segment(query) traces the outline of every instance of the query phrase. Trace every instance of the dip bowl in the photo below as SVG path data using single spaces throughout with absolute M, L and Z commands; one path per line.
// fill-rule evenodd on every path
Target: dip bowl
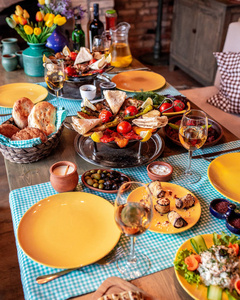
M 166 182 L 170 180 L 172 176 L 173 171 L 173 167 L 169 164 L 165 162 L 159 161 L 154 161 L 147 166 L 147 170 L 148 176 L 151 180 L 158 180 L 164 182 Z

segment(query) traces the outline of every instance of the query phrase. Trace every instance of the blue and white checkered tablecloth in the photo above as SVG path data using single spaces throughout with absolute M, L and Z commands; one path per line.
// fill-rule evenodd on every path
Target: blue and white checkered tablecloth
M 81 98 L 79 101 L 67 99 L 63 97 L 59 97 L 59 106 L 64 107 L 64 109 L 68 110 L 68 115 L 76 115 L 78 110 L 80 110 L 81 104 Z M 166 85 L 161 89 L 154 91 L 162 95 L 170 94 L 174 96 L 179 94 L 179 92 L 173 87 L 168 83 L 166 83 Z M 56 100 L 55 96 L 54 96 L 49 93 L 45 100 L 53 104 L 54 105 L 56 105 Z M 12 112 L 11 108 L 0 107 L 0 114 L 7 114 Z M 12 116 L 3 116 L 5 117 L 0 117 L 0 124 L 1 124 Z M 45 82 L 41 82 L 43 83 L 37 83 L 46 88 L 47 88 L 47 86 Z M 128 97 L 132 96 L 135 93 L 131 93 L 127 92 Z
M 223 230 L 228 231 L 225 226 L 225 221 L 214 218 L 209 212 L 209 202 L 215 198 L 223 197 L 220 193 L 215 190 L 210 183 L 207 176 L 208 162 L 202 159 L 192 159 L 192 168 L 199 171 L 202 176 L 201 180 L 197 184 L 189 186 L 182 184 L 181 185 L 193 192 L 199 200 L 201 204 L 202 212 L 200 219 L 195 226 L 185 232 L 177 234 L 161 234 L 148 231 L 137 238 L 136 249 L 148 255 L 151 261 L 151 268 L 147 274 L 150 274 L 173 266 L 173 261 L 176 251 L 183 242 L 193 236 L 200 234 L 211 233 L 215 231 L 219 233 Z M 47 284 L 43 285 L 38 285 L 35 280 L 37 276 L 44 274 L 50 273 L 57 270 L 39 264 L 33 261 L 24 254 L 16 240 L 18 256 L 24 293 L 26 300 L 41 299 L 61 300 L 91 292 L 97 289 L 102 282 L 107 278 L 111 276 L 121 276 L 116 267 L 116 262 L 106 266 L 92 265 L 84 267 Z M 49 182 L 41 184 L 14 190 L 10 194 L 10 204 L 15 235 L 16 235 L 19 222 L 24 214 L 33 204 L 46 197 L 56 193 Z M 171 183 L 178 183 L 179 172 L 186 167 L 188 153 L 183 154 L 159 159 L 170 163 L 174 169 L 173 177 Z M 143 166 L 134 168 L 121 170 L 133 180 L 141 181 L 146 183 L 150 181 L 147 174 L 146 166 Z M 207 153 L 227 149 L 232 149 L 240 146 L 240 141 L 237 141 L 211 147 L 196 151 L 195 154 Z M 113 203 L 116 194 L 108 194 L 95 192 L 81 185 L 80 190 L 85 192 L 97 194 Z M 119 242 L 127 252 L 129 249 L 129 238 L 123 235 Z

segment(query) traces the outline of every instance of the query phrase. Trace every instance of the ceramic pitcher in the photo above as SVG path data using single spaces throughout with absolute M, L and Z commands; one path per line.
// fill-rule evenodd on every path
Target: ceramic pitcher
M 19 41 L 15 38 L 6 38 L 1 41 L 2 43 L 2 55 L 7 54 L 16 54 L 14 53 L 20 49 L 17 43 Z
M 110 52 L 112 56 L 112 58 L 111 65 L 115 67 L 126 67 L 130 65 L 132 61 L 132 57 L 128 41 L 128 33 L 131 25 L 126 22 L 120 22 L 116 27 L 110 28 L 111 41 Z

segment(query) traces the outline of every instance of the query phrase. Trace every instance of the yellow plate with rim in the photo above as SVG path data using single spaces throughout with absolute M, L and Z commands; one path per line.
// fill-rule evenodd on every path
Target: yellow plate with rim
M 101 197 L 92 194 L 80 192 L 71 192 L 53 195 L 42 200 L 33 205 L 23 216 L 19 224 L 17 236 L 19 244 L 23 250 L 30 258 L 39 263 L 48 266 L 56 268 L 72 268 L 84 266 L 95 262 L 103 257 L 114 248 L 119 240 L 121 233 L 116 224 L 114 218 L 114 206 L 109 202 Z
M 175 270 L 176 277 L 180 284 L 183 288 L 193 299 L 198 300 L 207 300 L 207 287 L 201 284 L 197 287 L 196 284 L 189 284 L 180 272 Z M 193 249 L 190 242 L 190 238 L 182 244 L 178 250 L 176 254 L 175 259 L 176 260 L 178 255 L 181 250 L 186 249 Z M 208 248 L 210 248 L 213 244 L 213 235 L 211 234 L 204 234 L 202 235 L 205 241 Z M 223 292 L 222 296 L 222 300 L 228 300 L 227 294 Z
M 188 190 L 178 185 L 166 182 L 161 182 L 162 189 L 166 191 L 165 197 L 167 197 L 170 201 L 170 211 L 175 210 L 180 215 L 187 221 L 188 225 L 181 228 L 176 228 L 169 222 L 167 217 L 168 213 L 165 214 L 161 214 L 155 210 L 154 206 L 156 205 L 157 198 L 153 197 L 153 217 L 150 225 L 149 230 L 157 233 L 168 234 L 173 234 L 182 232 L 187 230 L 194 226 L 198 221 L 200 217 L 201 213 L 201 206 L 199 200 Z M 187 210 L 181 209 L 177 209 L 175 206 L 175 196 L 179 197 L 179 198 L 184 196 L 189 193 L 195 197 L 195 205 Z M 135 195 L 135 199 L 142 199 L 142 194 L 136 195 L 141 192 L 142 188 L 138 188 L 130 195 Z
M 166 81 L 164 77 L 154 72 L 148 71 L 129 71 L 127 72 L 123 72 L 116 75 L 112 78 L 112 82 L 116 83 L 116 86 L 118 89 L 130 92 L 143 92 L 156 90 L 161 88 L 165 85 Z
M 0 87 L 0 107 L 12 108 L 15 101 L 23 97 L 26 97 L 30 99 L 34 104 L 43 100 L 47 97 L 48 93 L 47 89 L 39 85 L 31 83 L 11 83 L 13 84 L 9 84 L 1 86 Z
M 210 164 L 208 168 L 208 176 L 209 180 L 215 189 L 223 195 L 228 198 L 236 202 L 240 203 L 239 183 L 240 167 L 240 153 L 229 153 L 220 156 L 213 160 Z

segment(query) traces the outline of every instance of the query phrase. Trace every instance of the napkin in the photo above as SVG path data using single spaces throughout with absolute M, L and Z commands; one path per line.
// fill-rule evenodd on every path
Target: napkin
M 12 141 L 11 139 L 4 136 L 0 134 L 0 143 L 8 147 L 19 148 L 28 148 L 36 146 L 42 143 L 40 138 L 36 138 L 28 140 Z M 55 132 L 48 136 L 48 138 L 50 137 L 58 131 L 61 125 L 66 117 L 68 113 L 68 111 L 61 107 L 59 107 L 58 109 L 57 107 L 56 120 L 56 132 Z

